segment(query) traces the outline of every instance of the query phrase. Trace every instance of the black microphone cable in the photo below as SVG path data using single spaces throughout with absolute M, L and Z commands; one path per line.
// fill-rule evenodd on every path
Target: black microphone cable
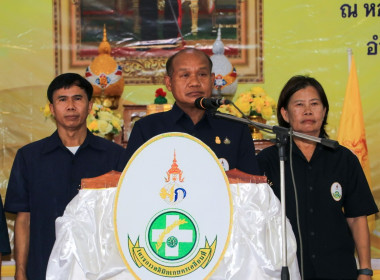
M 239 107 L 235 105 L 235 103 L 229 100 L 230 103 L 228 104 L 230 104 L 239 111 L 240 114 L 242 114 L 243 118 L 248 120 L 251 121 L 249 117 L 243 113 Z M 273 131 L 265 128 L 261 128 L 259 129 L 267 133 L 273 133 Z
M 304 278 L 304 274 L 303 253 L 303 246 L 301 230 L 300 224 L 299 211 L 298 197 L 297 190 L 294 173 L 293 166 L 293 158 L 292 154 L 293 150 L 293 129 L 294 128 L 290 127 L 289 140 L 290 149 L 289 150 L 290 155 L 289 156 L 289 160 L 291 176 L 293 183 L 294 194 L 296 209 L 296 218 L 298 234 L 300 247 L 299 250 L 300 254 L 300 258 L 301 278 L 303 280 Z

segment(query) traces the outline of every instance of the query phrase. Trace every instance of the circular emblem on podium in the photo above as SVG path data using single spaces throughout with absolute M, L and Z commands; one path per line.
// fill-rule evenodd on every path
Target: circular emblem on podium
M 197 235 L 197 230 L 195 224 L 189 216 L 176 210 L 170 210 L 158 214 L 150 225 L 148 232 L 148 241 L 151 249 L 156 255 L 165 260 L 179 260 L 184 258 L 191 252 L 199 238 Z M 167 230 L 170 226 L 170 232 Z
M 227 249 L 232 227 L 232 203 L 228 180 L 223 168 L 218 159 L 211 149 L 199 139 L 183 133 L 165 133 L 157 136 L 149 140 L 137 150 L 128 163 L 120 178 L 114 206 L 114 221 L 115 235 L 119 251 L 126 266 L 136 279 L 166 279 L 208 279 L 215 270 Z

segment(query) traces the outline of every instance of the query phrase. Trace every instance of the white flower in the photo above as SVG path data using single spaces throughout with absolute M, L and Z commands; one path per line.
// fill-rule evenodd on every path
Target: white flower
M 99 120 L 104 120 L 109 122 L 112 121 L 113 117 L 113 114 L 110 112 L 104 111 L 100 111 L 99 110 L 98 115 Z
M 98 120 L 98 124 L 99 134 L 104 135 L 105 135 L 111 132 L 113 128 L 111 124 L 108 122 L 104 120 Z

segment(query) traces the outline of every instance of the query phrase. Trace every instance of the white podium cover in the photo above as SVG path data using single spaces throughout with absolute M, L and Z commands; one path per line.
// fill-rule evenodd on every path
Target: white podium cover
M 113 205 L 117 188 L 108 188 L 104 189 L 81 189 L 78 194 L 68 205 L 63 216 L 56 220 L 56 241 L 49 260 L 46 279 L 50 280 L 87 279 L 95 280 L 112 279 L 128 280 L 134 278 L 128 271 L 118 251 L 113 225 Z M 234 222 L 230 242 L 223 259 L 214 273 L 209 279 L 213 280 L 280 279 L 281 267 L 281 215 L 280 202 L 267 184 L 240 183 L 230 185 L 233 201 L 234 212 L 233 217 Z M 296 255 L 296 241 L 290 224 L 287 220 L 288 265 L 291 279 L 300 279 Z

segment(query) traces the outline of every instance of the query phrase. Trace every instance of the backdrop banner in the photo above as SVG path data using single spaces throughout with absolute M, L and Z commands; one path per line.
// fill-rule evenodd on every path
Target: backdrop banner
M 379 140 L 380 106 L 377 86 L 380 73 L 379 33 L 380 27 L 380 15 L 379 2 L 359 0 L 354 2 L 339 0 L 301 1 L 297 0 L 279 1 L 244 1 L 230 0 L 215 2 L 215 7 L 202 0 L 198 2 L 198 27 L 212 25 L 218 11 L 229 12 L 228 7 L 242 11 L 238 3 L 255 4 L 255 16 L 248 14 L 248 19 L 255 18 L 254 27 L 247 28 L 255 42 L 245 42 L 238 31 L 248 24 L 243 17 L 227 17 L 230 21 L 240 22 L 241 26 L 225 26 L 221 28 L 223 42 L 227 45 L 233 41 L 239 45 L 238 49 L 248 48 L 256 52 L 253 56 L 248 53 L 248 57 L 230 57 L 232 62 L 241 58 L 247 62 L 244 73 L 259 74 L 260 78 L 254 81 L 243 80 L 239 83 L 236 96 L 254 86 L 260 86 L 274 99 L 278 98 L 280 90 L 290 77 L 297 74 L 305 74 L 316 78 L 324 87 L 330 104 L 327 131 L 331 139 L 336 139 L 344 100 L 349 70 L 347 49 L 351 48 L 355 56 L 357 75 L 359 83 L 370 167 L 371 185 L 376 202 L 380 207 L 380 151 Z M 0 122 L 0 193 L 4 201 L 10 172 L 16 151 L 24 145 L 50 135 L 55 130 L 55 124 L 50 120 L 45 120 L 40 108 L 46 104 L 46 88 L 58 72 L 75 71 L 83 75 L 91 56 L 83 56 L 85 63 L 81 67 L 61 68 L 69 64 L 77 53 L 76 44 L 81 35 L 72 33 L 78 25 L 80 17 L 72 17 L 72 11 L 82 12 L 85 34 L 92 35 L 82 40 L 98 38 L 97 42 L 90 46 L 95 55 L 103 34 L 104 24 L 109 25 L 109 40 L 115 54 L 115 45 L 121 46 L 124 42 L 112 40 L 116 23 L 111 14 L 126 17 L 130 23 L 138 8 L 132 6 L 136 1 L 114 1 L 115 9 L 92 7 L 90 1 L 62 0 L 58 1 L 36 0 L 26 0 L 21 7 L 11 0 L 3 0 L 0 15 L 2 26 L 0 41 Z M 119 112 L 124 104 L 139 104 L 144 105 L 153 103 L 155 91 L 164 86 L 151 81 L 143 85 L 135 83 L 126 84 L 120 101 Z M 199 28 L 199 32 L 192 33 L 191 1 L 182 1 L 182 28 L 185 41 L 198 42 L 212 42 L 217 35 Z M 380 239 L 373 238 L 371 252 L 374 259 L 380 258 Z M 376 215 L 375 226 L 371 233 L 372 237 L 380 235 L 380 216 Z M 13 229 L 14 217 L 7 215 L 11 241 L 13 245 Z M 113 25 L 100 19 L 105 15 L 111 18 Z M 158 11 L 158 19 L 164 19 L 164 8 Z M 116 60 L 128 61 L 127 56 L 115 56 Z M 138 29 L 124 31 L 132 36 Z M 152 71 L 148 73 L 153 77 L 162 73 Z M 141 69 L 141 64 L 133 64 L 132 68 Z M 80 8 L 81 3 L 88 3 L 84 10 Z M 173 103 L 173 97 L 168 93 L 169 103 Z M 147 49 L 141 49 L 141 57 Z M 252 56 L 258 59 L 252 64 Z M 123 15 L 117 11 L 127 11 Z M 217 24 L 229 24 L 224 21 Z

